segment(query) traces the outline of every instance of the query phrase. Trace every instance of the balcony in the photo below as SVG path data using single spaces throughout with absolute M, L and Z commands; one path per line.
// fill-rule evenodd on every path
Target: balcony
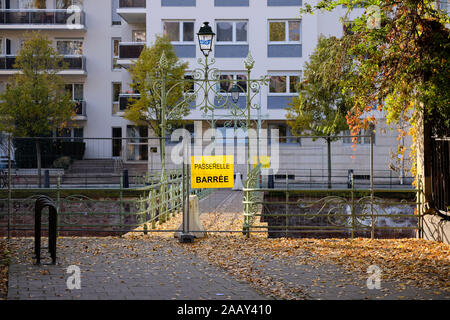
M 135 100 L 140 98 L 140 94 L 134 93 L 130 94 L 120 94 L 119 97 L 119 112 L 124 112 L 128 107 L 131 103 L 131 100 L 134 99 L 136 99 Z
M 71 12 L 65 9 L 0 9 L 0 30 L 28 30 L 32 29 L 67 30 L 85 30 L 85 12 Z M 79 15 L 79 18 L 75 15 Z
M 119 0 L 119 6 L 117 10 L 117 14 L 119 14 L 127 23 L 131 24 L 135 24 L 146 23 L 146 0 Z
M 77 100 L 73 102 L 75 103 L 74 110 L 76 116 L 75 116 L 74 120 L 87 120 L 86 106 L 86 102 L 83 100 Z
M 66 69 L 60 71 L 59 74 L 64 75 L 86 75 L 86 62 L 84 56 L 73 55 L 65 55 L 62 60 L 68 64 Z M 6 56 L 0 56 L 0 75 L 9 75 L 14 74 L 20 71 L 14 67 L 16 56 L 12 55 L 8 55 Z
M 125 68 L 128 68 L 135 63 L 135 62 L 139 57 L 142 51 L 145 47 L 145 43 L 141 42 L 134 43 L 130 42 L 129 43 L 123 42 L 119 44 L 119 59 L 117 60 L 117 64 L 118 64 Z

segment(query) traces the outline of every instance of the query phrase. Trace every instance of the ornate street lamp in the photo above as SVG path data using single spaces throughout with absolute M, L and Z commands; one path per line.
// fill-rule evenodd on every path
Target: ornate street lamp
M 233 102 L 234 103 L 236 104 L 239 100 L 240 91 L 236 84 L 234 84 L 230 92 L 231 93 L 231 97 Z
M 215 33 L 211 30 L 213 29 L 209 26 L 209 22 L 204 22 L 204 25 L 202 26 L 197 34 L 199 42 L 200 48 L 205 57 L 208 57 L 212 49 Z

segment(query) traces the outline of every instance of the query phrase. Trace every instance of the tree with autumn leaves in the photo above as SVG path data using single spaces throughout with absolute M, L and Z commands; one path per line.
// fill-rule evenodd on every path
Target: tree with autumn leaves
M 70 95 L 64 90 L 65 86 L 62 77 L 57 73 L 66 67 L 62 57 L 57 54 L 50 41 L 39 33 L 32 33 L 22 47 L 20 52 L 16 59 L 14 67 L 20 71 L 12 76 L 7 85 L 6 91 L 0 95 L 0 114 L 2 118 L 0 122 L 0 132 L 7 132 L 16 137 L 30 137 L 35 138 L 35 145 L 37 162 L 39 186 L 41 186 L 41 142 L 39 137 L 47 137 L 56 130 L 65 126 L 74 116 L 74 104 Z
M 298 97 L 294 97 L 290 108 L 287 115 L 288 123 L 292 128 L 292 132 L 296 135 L 301 135 L 305 133 L 323 137 L 327 144 L 328 166 L 328 188 L 331 188 L 331 142 L 336 140 L 338 135 L 343 131 L 348 129 L 346 115 L 351 106 L 351 96 L 343 91 L 343 83 L 347 76 L 352 63 L 352 58 L 348 55 L 346 51 L 351 42 L 347 38 L 341 39 L 334 37 L 327 38 L 322 36 L 319 39 L 317 47 L 305 65 L 303 78 L 298 87 Z
M 184 77 L 188 64 L 179 60 L 171 43 L 166 37 L 157 36 L 153 46 L 144 49 L 136 63 L 131 70 L 131 74 L 132 80 L 131 87 L 135 92 L 139 92 L 139 98 L 130 100 L 130 104 L 125 111 L 125 117 L 137 125 L 142 125 L 144 124 L 152 129 L 154 136 L 159 137 L 165 136 L 168 132 L 163 132 L 161 127 L 162 121 L 162 111 L 164 111 L 165 122 L 167 131 L 173 126 L 178 125 L 189 112 L 189 108 L 187 104 L 179 103 L 182 98 L 188 84 L 179 81 L 185 78 Z M 166 110 L 162 110 L 161 92 L 161 81 L 164 73 L 166 80 L 165 84 L 168 91 L 166 105 Z M 161 70 L 161 60 L 163 56 L 166 66 L 165 70 Z M 163 151 L 159 154 L 163 157 Z M 164 141 L 160 139 L 161 145 Z
M 413 139 L 411 154 L 415 163 L 418 134 L 418 129 L 422 123 L 432 126 L 435 134 L 443 134 L 450 130 L 450 34 L 446 24 L 450 23 L 448 14 L 437 8 L 435 1 L 415 0 L 375 0 L 371 1 L 349 0 L 323 0 L 311 5 L 305 3 L 302 14 L 313 13 L 319 10 L 333 10 L 340 5 L 344 5 L 348 8 L 344 21 L 354 7 L 374 8 L 378 10 L 367 10 L 353 21 L 351 29 L 353 42 L 347 52 L 354 60 L 348 76 L 342 82 L 343 90 L 350 93 L 352 97 L 352 106 L 346 117 L 349 126 L 353 135 L 357 135 L 362 128 L 367 127 L 369 122 L 374 121 L 373 111 L 383 111 L 389 124 L 407 123 L 410 130 L 399 129 L 399 140 L 409 133 Z M 404 157 L 406 147 L 399 144 L 398 151 L 400 157 Z M 379 19 L 379 25 L 374 27 L 371 23 L 375 19 Z M 413 164 L 412 171 L 415 176 L 415 165 Z

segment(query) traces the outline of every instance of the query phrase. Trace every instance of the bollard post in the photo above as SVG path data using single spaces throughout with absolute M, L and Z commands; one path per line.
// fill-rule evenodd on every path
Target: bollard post
M 269 189 L 273 189 L 274 187 L 274 175 L 272 174 L 271 173 L 268 177 L 268 187 Z
M 124 169 L 123 172 L 123 188 L 128 189 L 129 187 L 129 180 L 128 169 Z
M 49 171 L 48 169 L 44 171 L 44 188 L 50 188 L 50 178 Z

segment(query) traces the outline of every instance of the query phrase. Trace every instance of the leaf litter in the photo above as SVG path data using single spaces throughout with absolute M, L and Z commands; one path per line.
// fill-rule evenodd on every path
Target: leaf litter
M 249 239 L 242 232 L 226 233 L 217 233 L 209 232 L 206 237 L 197 240 L 192 244 L 186 245 L 178 244 L 177 239 L 172 239 L 179 246 L 183 247 L 186 253 L 196 255 L 214 266 L 222 268 L 238 280 L 246 282 L 259 291 L 278 299 L 309 299 L 311 292 L 308 288 L 280 277 L 282 268 L 274 270 L 273 266 L 282 263 L 290 265 L 308 265 L 320 270 L 325 266 L 332 265 L 339 267 L 344 275 L 349 276 L 352 280 L 336 279 L 337 287 L 360 283 L 368 277 L 367 271 L 370 265 L 377 265 L 382 270 L 381 281 L 393 281 L 400 292 L 411 286 L 421 289 L 431 290 L 435 294 L 443 294 L 450 295 L 450 245 L 438 242 L 419 239 L 369 239 L 365 238 L 345 239 L 335 238 L 325 239 L 303 238 L 267 238 L 266 233 L 252 233 Z M 233 230 L 237 231 L 242 230 L 243 220 L 243 213 L 227 213 L 214 212 L 201 214 L 200 219 L 206 230 L 211 231 Z M 165 233 L 158 232 L 145 235 L 137 233 L 128 233 L 125 237 L 135 239 L 173 238 L 173 232 Z M 178 214 L 173 218 L 162 224 L 157 223 L 156 230 L 175 230 L 181 225 L 182 215 Z M 326 280 L 313 279 L 318 288 L 325 288 Z M 262 222 L 256 221 L 254 225 L 264 226 Z M 388 289 L 382 289 L 383 294 L 387 295 Z M 285 275 L 289 278 L 289 271 Z M 147 230 L 151 230 L 150 224 Z M 270 263 L 271 267 L 265 266 Z

